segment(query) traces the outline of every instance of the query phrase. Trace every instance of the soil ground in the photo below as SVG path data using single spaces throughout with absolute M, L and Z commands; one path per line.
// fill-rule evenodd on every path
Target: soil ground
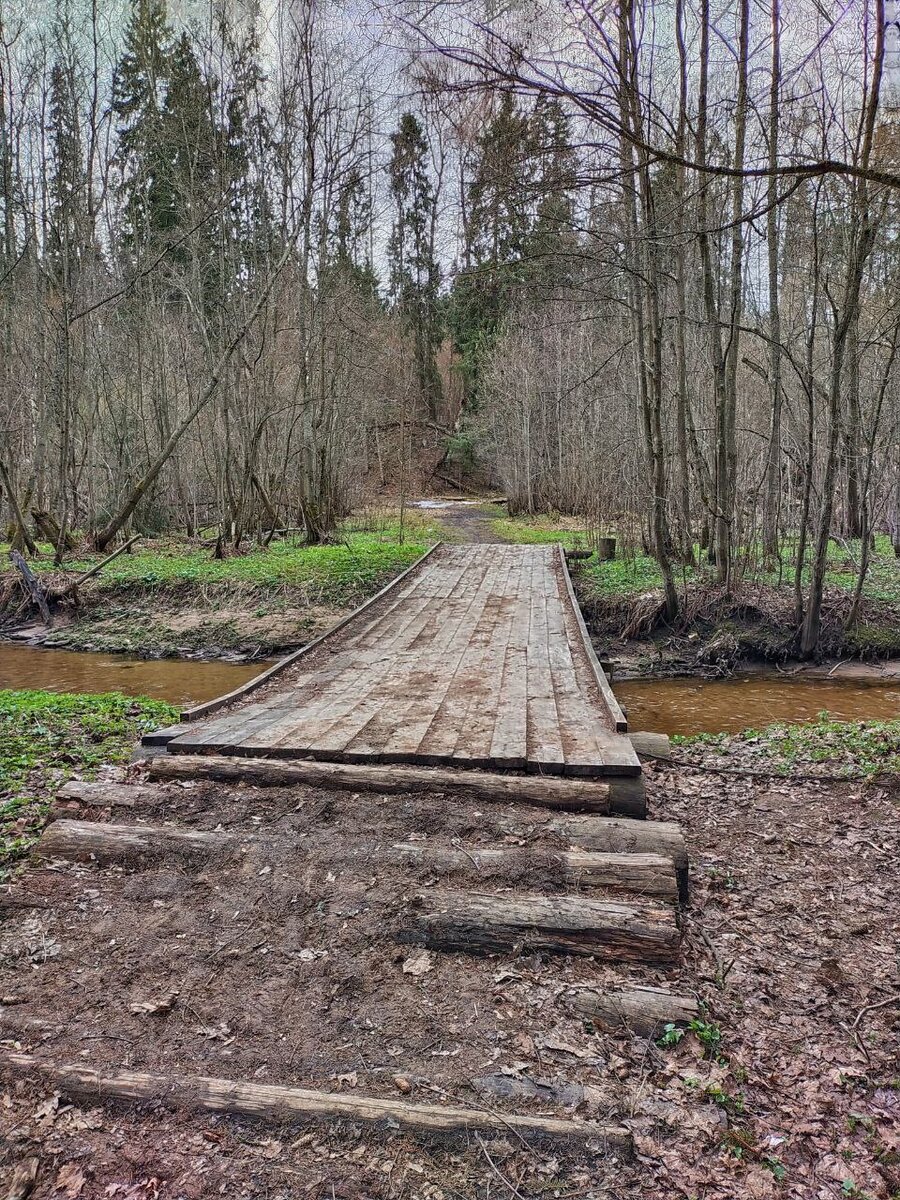
M 681 748 L 698 767 L 648 768 L 652 815 L 683 821 L 693 867 L 693 900 L 685 916 L 683 965 L 664 982 L 697 995 L 707 1004 L 703 1027 L 672 1044 L 603 1033 L 573 1015 L 565 1001 L 570 988 L 626 980 L 664 981 L 660 972 L 529 954 L 463 958 L 426 953 L 397 941 L 408 897 L 436 885 L 472 882 L 380 862 L 378 848 L 398 839 L 474 847 L 492 840 L 528 850 L 510 874 L 479 877 L 479 889 L 553 888 L 555 841 L 540 830 L 542 816 L 492 806 L 487 813 L 444 796 L 379 797 L 305 789 L 232 789 L 209 783 L 167 787 L 147 820 L 254 834 L 259 843 L 230 861 L 111 867 L 54 863 L 31 866 L 4 891 L 2 1042 L 57 1061 L 297 1084 L 390 1097 L 409 1086 L 411 1099 L 526 1111 L 529 1105 L 485 1096 L 473 1081 L 497 1073 L 593 1087 L 579 1115 L 623 1120 L 636 1135 L 636 1162 L 615 1163 L 582 1146 L 526 1147 L 512 1136 L 437 1142 L 341 1122 L 308 1128 L 111 1105 L 68 1104 L 39 1081 L 8 1080 L 0 1098 L 4 1168 L 34 1153 L 42 1158 L 35 1199 L 70 1195 L 85 1197 L 428 1197 L 550 1196 L 621 1198 L 847 1197 L 887 1200 L 900 1192 L 900 1080 L 897 1076 L 900 982 L 895 874 L 900 842 L 900 797 L 895 782 L 825 784 L 724 774 L 743 765 L 759 770 L 750 746 L 726 756 Z M 534 1101 L 535 1111 L 562 1112 Z

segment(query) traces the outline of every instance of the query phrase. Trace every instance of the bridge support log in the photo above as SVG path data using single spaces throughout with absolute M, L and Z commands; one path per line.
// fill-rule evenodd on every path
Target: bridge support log
M 332 1093 L 292 1087 L 208 1077 L 187 1077 L 120 1070 L 107 1075 L 78 1065 L 50 1065 L 25 1054 L 5 1051 L 0 1059 L 3 1066 L 49 1079 L 58 1091 L 70 1097 L 88 1097 L 93 1104 L 100 1098 L 145 1102 L 192 1110 L 222 1112 L 277 1121 L 317 1119 L 388 1122 L 422 1134 L 455 1134 L 478 1130 L 537 1137 L 597 1139 L 607 1151 L 628 1154 L 631 1149 L 631 1135 L 625 1128 L 569 1119 L 496 1113 L 465 1108 L 422 1104 L 338 1092 Z
M 519 803 L 571 811 L 610 813 L 641 818 L 647 814 L 643 780 L 638 776 L 611 776 L 604 779 L 533 775 L 508 775 L 488 772 L 393 765 L 334 763 L 303 759 L 289 761 L 224 756 L 175 754 L 153 758 L 148 765 L 151 778 L 168 780 L 206 778 L 255 786 L 309 785 L 329 789 L 378 792 L 388 794 L 415 792 L 446 792 L 458 797 L 479 802 Z
M 466 892 L 431 892 L 415 897 L 403 920 L 398 940 L 447 951 L 478 952 L 540 951 L 596 957 L 604 961 L 635 961 L 672 965 L 677 960 L 680 938 L 673 909 L 598 901 L 565 895 L 549 897 L 533 895 L 513 897 Z
M 699 1003 L 691 997 L 671 993 L 663 989 L 648 987 L 635 988 L 605 993 L 588 989 L 577 993 L 572 998 L 573 1007 L 579 1012 L 589 1017 L 606 1029 L 613 1031 L 626 1029 L 643 1036 L 653 1036 L 667 1024 L 686 1026 L 699 1015 Z

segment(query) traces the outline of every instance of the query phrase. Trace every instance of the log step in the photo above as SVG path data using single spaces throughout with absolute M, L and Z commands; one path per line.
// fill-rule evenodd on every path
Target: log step
M 47 826 L 33 851 L 37 858 L 59 858 L 75 861 L 119 862 L 131 859 L 157 859 L 167 857 L 196 857 L 233 852 L 242 840 L 222 831 L 195 831 L 156 826 L 127 825 L 66 819 L 60 819 Z
M 153 786 L 130 784 L 116 781 L 93 781 L 69 780 L 59 788 L 56 794 L 57 800 L 101 807 L 133 807 L 141 803 L 150 803 L 162 799 L 163 793 L 160 788 Z
M 669 1023 L 684 1027 L 698 1017 L 700 1010 L 697 1000 L 688 996 L 671 993 L 664 989 L 649 987 L 636 987 L 607 993 L 593 990 L 580 991 L 572 997 L 573 1008 L 591 1018 L 605 1029 L 616 1032 L 625 1029 L 643 1036 L 653 1036 Z
M 535 1137 L 592 1140 L 612 1154 L 627 1155 L 632 1151 L 631 1135 L 624 1127 L 564 1118 L 517 1115 L 450 1106 L 426 1105 L 404 1101 L 208 1077 L 189 1077 L 120 1070 L 107 1075 L 76 1065 L 57 1066 L 25 1054 L 6 1051 L 0 1053 L 0 1064 L 24 1074 L 43 1076 L 60 1092 L 72 1098 L 102 1098 L 165 1104 L 172 1108 L 219 1112 L 272 1120 L 299 1119 L 345 1119 L 358 1121 L 395 1123 L 412 1132 L 423 1134 L 459 1134 L 478 1130 Z
M 534 831 L 553 833 L 571 845 L 586 850 L 607 853 L 659 854 L 670 858 L 675 867 L 680 902 L 686 905 L 689 895 L 689 881 L 688 858 L 684 836 L 680 826 L 675 822 L 639 821 L 623 818 L 573 814 L 569 815 L 555 815 L 543 820 L 504 821 L 501 826 L 504 832 L 517 837 L 527 836 Z
M 397 935 L 399 941 L 425 945 L 436 950 L 475 953 L 537 951 L 595 957 L 603 961 L 634 961 L 671 966 L 677 961 L 681 941 L 673 908 L 600 901 L 567 895 L 547 897 L 538 895 L 500 896 L 470 892 L 430 891 L 414 897 Z
M 446 849 L 415 843 L 401 843 L 386 847 L 365 846 L 366 861 L 431 868 L 438 872 L 494 870 L 508 868 L 524 871 L 557 870 L 560 882 L 571 886 L 616 888 L 675 902 L 679 894 L 672 860 L 661 855 L 607 854 L 578 850 L 545 854 L 515 849 Z M 265 839 L 253 833 L 245 836 L 223 831 L 202 831 L 150 825 L 128 825 L 63 818 L 47 826 L 35 849 L 36 858 L 58 858 L 81 862 L 94 861 L 101 863 L 162 859 L 168 856 L 189 858 L 232 853 L 238 849 L 267 844 Z
M 448 849 L 430 847 L 427 843 L 400 843 L 391 847 L 387 855 L 410 865 L 430 867 L 440 873 L 463 871 L 501 870 L 505 867 L 540 870 L 543 864 L 559 868 L 559 881 L 576 888 L 613 888 L 659 898 L 674 902 L 678 899 L 678 886 L 674 865 L 670 858 L 657 854 L 601 853 L 580 850 L 544 853 L 528 849 Z
M 576 812 L 614 813 L 636 818 L 646 817 L 646 800 L 643 780 L 638 776 L 609 777 L 603 780 L 533 775 L 509 775 L 480 771 L 389 765 L 333 763 L 299 759 L 290 761 L 256 758 L 182 754 L 156 757 L 147 765 L 151 779 L 181 780 L 203 778 L 261 786 L 308 785 L 331 789 L 398 794 L 414 792 L 446 792 L 478 802 L 518 803 Z

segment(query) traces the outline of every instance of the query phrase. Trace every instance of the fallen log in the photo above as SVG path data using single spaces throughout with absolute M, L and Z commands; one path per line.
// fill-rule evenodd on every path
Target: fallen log
M 607 961 L 637 961 L 672 965 L 677 960 L 680 938 L 673 909 L 592 900 L 568 895 L 548 897 L 532 895 L 514 897 L 466 892 L 431 892 L 414 897 L 397 931 L 397 940 L 445 951 L 478 952 L 539 951 L 595 957 Z
M 448 792 L 458 797 L 479 802 L 521 803 L 576 812 L 615 813 L 632 817 L 645 817 L 646 805 L 643 780 L 638 776 L 613 776 L 603 779 L 531 775 L 507 775 L 477 771 L 391 765 L 330 763 L 303 759 L 290 761 L 205 755 L 170 754 L 151 759 L 148 768 L 151 779 L 188 779 L 205 778 L 257 786 L 309 785 L 323 788 L 396 794 L 411 792 Z
M 616 1031 L 626 1029 L 643 1036 L 652 1036 L 668 1024 L 686 1026 L 699 1015 L 699 1004 L 692 997 L 670 993 L 663 989 L 648 987 L 637 987 L 608 993 L 591 990 L 580 991 L 572 997 L 573 1007 L 607 1030 Z
M 342 1119 L 391 1123 L 421 1134 L 454 1134 L 477 1130 L 536 1137 L 575 1138 L 599 1141 L 610 1153 L 629 1154 L 631 1149 L 631 1135 L 624 1127 L 560 1118 L 516 1115 L 457 1107 L 428 1105 L 404 1101 L 208 1077 L 191 1077 L 120 1070 L 107 1075 L 78 1065 L 55 1066 L 24 1054 L 5 1051 L 0 1054 L 0 1064 L 49 1079 L 57 1090 L 72 1098 L 104 1098 L 164 1104 L 172 1108 L 219 1112 L 278 1121 L 289 1119 Z
M 91 568 L 65 583 L 56 595 L 56 599 L 68 596 L 77 596 L 78 589 L 85 583 L 97 575 L 106 566 L 122 554 L 130 551 L 132 546 L 140 539 L 141 535 L 136 533 L 114 551 L 105 557 Z
M 35 856 L 42 859 L 59 858 L 75 861 L 115 862 L 134 859 L 158 859 L 164 857 L 195 857 L 228 853 L 236 849 L 239 841 L 233 835 L 218 831 L 177 830 L 158 826 L 130 826 L 88 821 L 60 819 L 47 826 L 34 849 Z
M 628 735 L 639 758 L 643 760 L 650 759 L 671 760 L 672 756 L 671 742 L 667 735 L 659 733 L 639 731 Z
M 32 603 L 38 610 L 44 623 L 48 627 L 52 626 L 52 619 L 44 589 L 28 565 L 21 553 L 16 548 L 9 551 L 10 560 L 22 578 L 23 585 Z
M 580 849 L 606 853 L 631 854 L 655 854 L 669 857 L 674 864 L 681 903 L 687 903 L 689 890 L 688 858 L 683 834 L 679 825 L 673 822 L 640 821 L 624 818 L 572 814 L 574 815 L 555 815 L 544 820 L 510 821 L 501 823 L 501 830 L 513 836 L 526 837 L 535 831 L 552 833 Z
M 401 843 L 391 847 L 387 854 L 408 865 L 428 867 L 438 873 L 484 871 L 520 871 L 524 876 L 542 872 L 551 874 L 558 883 L 571 886 L 612 888 L 676 901 L 678 897 L 678 887 L 672 858 L 653 854 L 612 854 L 583 851 L 543 852 L 526 849 L 456 849 L 434 848 L 425 843 Z

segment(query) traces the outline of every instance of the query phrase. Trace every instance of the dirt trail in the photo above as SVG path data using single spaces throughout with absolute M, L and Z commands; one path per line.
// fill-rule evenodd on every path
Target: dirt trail
M 506 540 L 497 535 L 491 527 L 491 521 L 502 512 L 500 508 L 484 500 L 427 500 L 416 502 L 416 506 L 425 511 L 432 512 L 449 531 L 453 540 L 458 542 L 482 544 L 500 544 Z
M 404 936 L 408 914 L 443 888 L 472 888 L 485 897 L 566 891 L 559 856 L 566 845 L 547 825 L 548 814 L 518 805 L 487 805 L 488 812 L 447 794 L 394 796 L 306 788 L 233 788 L 200 781 L 184 785 L 150 785 L 126 809 L 79 808 L 79 817 L 235 834 L 238 848 L 218 857 L 151 860 L 138 854 L 106 865 L 57 859 L 32 865 L 4 890 L 0 986 L 3 1048 L 24 1050 L 43 1062 L 80 1065 L 110 1075 L 123 1068 L 181 1078 L 213 1077 L 471 1108 L 488 1113 L 567 1115 L 605 1127 L 659 1120 L 645 1096 L 609 1067 L 620 1039 L 603 1035 L 573 1009 L 570 996 L 587 987 L 679 982 L 679 971 L 530 952 L 526 945 L 479 957 L 437 953 Z M 36 1073 L 7 1068 L 1 1121 L 7 1134 L 0 1167 L 37 1155 L 42 1162 L 33 1197 L 67 1195 L 59 1180 L 76 1179 L 75 1197 L 157 1198 L 231 1195 L 366 1197 L 488 1195 L 501 1176 L 524 1194 L 549 1186 L 582 1195 L 638 1195 L 638 1173 L 617 1156 L 597 1158 L 597 1139 L 583 1136 L 548 1146 L 523 1142 L 519 1135 L 471 1133 L 443 1142 L 343 1120 L 305 1130 L 274 1119 L 260 1127 L 238 1118 L 65 1102 Z M 423 848 L 432 860 L 409 863 L 385 853 L 399 841 Z M 474 856 L 485 845 L 510 850 L 502 868 L 485 868 Z M 613 892 L 598 893 L 654 913 L 663 903 Z

